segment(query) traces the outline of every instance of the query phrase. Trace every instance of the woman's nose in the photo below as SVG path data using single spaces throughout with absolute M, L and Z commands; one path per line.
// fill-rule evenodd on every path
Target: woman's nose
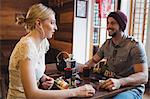
M 56 23 L 55 25 L 55 30 L 58 30 Z

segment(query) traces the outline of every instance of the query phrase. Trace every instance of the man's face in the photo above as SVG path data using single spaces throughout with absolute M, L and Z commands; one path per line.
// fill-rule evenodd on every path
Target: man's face
M 107 22 L 107 28 L 109 35 L 110 36 L 114 37 L 117 33 L 121 31 L 120 28 L 120 27 L 117 21 L 112 17 L 108 17 Z

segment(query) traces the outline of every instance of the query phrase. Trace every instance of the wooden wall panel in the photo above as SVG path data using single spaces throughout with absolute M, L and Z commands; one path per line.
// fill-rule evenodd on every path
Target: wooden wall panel
M 0 3 L 1 3 L 0 14 L 0 40 L 7 39 L 18 39 L 22 36 L 24 35 L 25 31 L 25 29 L 24 28 L 19 26 L 15 24 L 15 14 L 18 13 L 22 12 L 26 12 L 30 6 L 36 3 L 38 3 L 41 1 L 39 0 L 1 0 Z
M 63 6 L 56 7 L 55 10 L 57 14 L 56 19 L 57 17 L 57 22 L 58 30 L 56 34 L 55 32 L 54 39 L 55 40 L 71 43 L 72 45 L 73 39 L 73 27 L 74 11 L 74 4 L 73 0 L 68 1 L 66 0 L 66 3 L 63 4 Z
M 72 42 L 72 36 L 73 36 L 72 32 L 56 32 L 55 35 L 56 33 L 55 38 L 56 38 L 60 40 L 61 41 L 68 42 Z
M 60 13 L 60 24 L 67 23 L 72 23 L 73 21 L 73 12 L 71 11 L 69 12 Z
M 72 53 L 72 44 L 67 42 L 60 41 L 54 40 L 50 40 L 51 44 L 52 47 L 55 48 L 56 48 L 61 51 L 65 51 L 69 53 Z
M 0 8 L 0 44 L 4 39 L 4 43 L 6 39 L 6 41 L 11 42 L 12 40 L 16 40 L 21 39 L 19 38 L 23 36 L 27 33 L 26 32 L 24 28 L 24 27 L 16 25 L 15 22 L 15 16 L 17 13 L 26 12 L 27 12 L 28 8 L 32 5 L 36 3 L 38 3 L 42 1 L 44 2 L 44 0 L 1 0 L 0 3 L 1 3 Z M 55 8 L 54 10 L 56 11 L 58 27 L 59 29 L 58 31 L 52 40 L 52 48 L 54 45 L 54 47 L 71 53 L 72 51 L 73 31 L 73 10 L 74 0 L 64 0 L 64 2 L 63 7 Z M 2 45 L 3 46 L 1 43 L 0 46 Z M 9 46 L 9 45 L 10 44 L 6 45 Z M 48 0 L 51 1 L 53 0 Z M 56 39 L 55 37 L 56 35 Z
M 67 24 L 61 24 L 58 28 L 59 31 L 71 32 L 73 32 L 73 24 L 71 23 Z M 72 33 L 72 34 L 73 34 L 74 33 Z

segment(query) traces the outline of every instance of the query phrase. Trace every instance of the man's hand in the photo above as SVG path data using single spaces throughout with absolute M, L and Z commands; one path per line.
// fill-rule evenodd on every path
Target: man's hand
M 97 64 L 102 58 L 96 53 L 92 58 L 83 65 L 80 65 L 78 66 L 78 70 L 79 72 L 83 72 L 83 68 L 85 67 L 89 67 L 90 68 L 95 66 L 95 64 Z
M 78 67 L 79 69 L 78 70 L 79 72 L 83 72 L 83 68 L 88 67 L 88 66 L 84 64 L 85 65 L 79 65 Z
M 120 81 L 118 80 L 120 79 L 109 78 L 111 79 L 109 79 L 105 81 L 100 84 L 100 87 L 111 91 L 117 89 L 119 89 L 121 85 Z

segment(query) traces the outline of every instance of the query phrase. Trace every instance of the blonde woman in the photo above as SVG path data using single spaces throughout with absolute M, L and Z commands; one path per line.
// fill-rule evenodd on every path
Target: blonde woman
M 85 85 L 77 88 L 64 90 L 43 90 L 38 88 L 38 83 L 41 82 L 44 89 L 48 89 L 49 87 L 53 86 L 54 80 L 54 79 L 44 74 L 45 68 L 45 54 L 49 48 L 49 44 L 47 38 L 50 39 L 54 33 L 57 28 L 55 16 L 55 14 L 53 10 L 41 4 L 36 4 L 31 7 L 27 13 L 26 17 L 19 17 L 17 23 L 21 25 L 24 25 L 26 30 L 27 30 L 28 34 L 20 39 L 20 40 L 16 45 L 11 55 L 9 63 L 9 88 L 8 92 L 7 99 L 52 99 L 57 98 L 78 97 L 86 97 L 93 96 L 95 93 L 95 89 L 90 85 Z

